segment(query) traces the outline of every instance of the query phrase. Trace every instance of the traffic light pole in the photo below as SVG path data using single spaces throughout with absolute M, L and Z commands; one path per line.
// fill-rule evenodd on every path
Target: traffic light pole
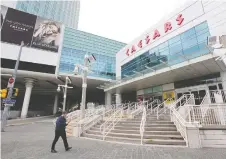
M 12 75 L 12 78 L 14 78 L 14 82 L 13 82 L 11 87 L 9 89 L 8 96 L 7 94 L 7 99 L 9 99 L 10 100 L 12 96 L 14 86 L 17 74 L 18 69 L 21 56 L 23 45 L 24 47 L 24 43 L 22 40 L 20 47 L 19 52 L 15 66 L 14 71 Z M 1 127 L 1 131 L 4 132 L 4 129 L 7 123 L 8 116 L 9 112 L 9 105 L 5 104 L 4 110 L 2 116 Z

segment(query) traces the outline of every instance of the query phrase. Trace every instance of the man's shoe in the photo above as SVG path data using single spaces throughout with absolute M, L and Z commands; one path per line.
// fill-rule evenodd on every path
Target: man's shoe
M 66 147 L 66 151 L 70 151 L 68 150 L 72 149 L 72 147 L 68 147 L 67 149 Z
M 57 151 L 55 150 L 51 150 L 52 153 L 57 153 Z

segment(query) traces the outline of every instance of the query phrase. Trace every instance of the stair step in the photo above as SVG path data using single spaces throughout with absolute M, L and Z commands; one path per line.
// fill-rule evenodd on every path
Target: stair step
M 66 131 L 66 136 L 69 137 L 73 136 L 72 133 L 67 133 Z
M 168 139 L 183 140 L 182 136 L 178 135 L 158 135 L 160 134 L 156 135 L 157 134 L 153 135 L 150 135 L 144 134 L 144 137 L 142 138 L 147 139 Z M 131 138 L 141 138 L 140 133 L 138 134 L 139 133 L 135 134 L 121 133 L 109 132 L 107 136 L 116 137 Z M 98 131 L 89 130 L 85 132 L 88 134 L 101 135 L 101 132 L 99 131 Z
M 146 118 L 147 121 L 171 121 L 171 119 L 169 118 L 158 118 L 160 119 L 154 118 Z M 134 117 L 136 118 L 130 119 L 132 121 L 139 121 L 143 118 Z
M 164 130 L 145 130 L 145 132 L 143 133 L 151 135 L 154 134 L 170 134 L 168 135 L 172 134 L 177 135 L 181 134 L 177 131 L 176 130 L 176 129 L 171 130 L 167 130 L 163 129 Z M 135 133 L 140 134 L 140 129 L 131 129 L 133 130 L 129 129 L 131 130 L 127 129 L 115 129 L 111 130 L 111 132 L 126 133 Z M 96 131 L 100 132 L 100 129 L 98 128 L 93 127 L 89 130 Z
M 154 135 L 158 134 L 159 135 L 164 135 L 162 134 L 167 135 L 179 135 L 181 134 L 177 131 L 145 131 L 144 134 L 147 135 Z M 140 134 L 140 130 L 117 130 L 115 129 L 110 131 L 113 133 L 121 133 L 136 134 Z
M 176 127 L 145 127 L 145 131 L 176 131 Z M 117 125 L 113 128 L 116 130 L 140 130 L 140 127 L 139 126 L 135 127 L 134 126 L 132 127 L 126 127 Z M 95 126 L 90 129 L 96 129 L 100 130 L 100 127 Z
M 152 139 L 144 139 L 143 142 L 148 144 L 165 145 L 186 145 L 185 141 L 181 140 L 168 140 Z M 116 137 L 107 136 L 106 135 L 105 140 L 110 141 L 122 142 L 125 143 L 123 142 L 130 143 L 135 143 L 140 144 L 141 142 L 140 138 L 138 139 L 134 138 L 130 138 Z M 83 132 L 82 136 L 90 138 L 101 139 L 102 141 L 103 137 L 102 135 L 96 135 L 84 133 Z
M 167 123 L 161 122 L 157 123 L 147 122 L 145 123 L 145 127 L 174 127 L 176 126 L 172 123 Z M 140 122 L 132 123 L 134 122 L 119 122 L 115 125 L 118 126 L 133 127 L 140 127 Z M 103 124 L 96 124 L 96 127 L 99 127 Z M 109 125 L 108 123 L 107 125 Z
M 175 125 L 173 124 L 159 124 L 145 123 L 145 127 L 175 127 Z M 140 128 L 140 123 L 128 123 L 130 124 L 126 123 L 118 123 L 117 126 L 133 127 L 135 127 L 139 126 Z
M 155 139 L 151 139 L 149 140 L 144 140 L 144 143 L 147 144 L 162 145 L 175 145 L 186 146 L 186 142 L 183 140 L 169 140 L 161 139 L 163 140 Z
M 169 121 L 146 121 L 146 123 L 147 123 L 150 124 L 148 123 L 153 124 L 175 124 L 173 122 Z M 142 122 L 140 121 L 133 121 L 130 120 L 126 121 L 120 121 L 117 123 L 127 123 L 125 124 L 129 123 L 128 124 L 132 123 L 137 124 L 138 123 L 139 124 Z
M 167 116 L 166 116 L 160 116 L 159 119 L 171 119 L 170 115 L 169 117 Z M 146 119 L 151 119 L 149 120 L 153 119 L 157 119 L 157 117 L 151 116 L 147 116 Z M 143 117 L 141 116 L 136 116 L 133 118 L 137 119 L 141 119 Z
M 112 137 L 106 136 L 105 139 L 107 141 L 112 141 L 126 143 L 134 143 L 139 144 L 141 142 L 140 139 L 123 138 L 117 137 Z M 103 140 L 103 136 L 101 135 L 96 135 L 84 133 L 83 132 L 82 136 L 90 138 L 98 139 Z

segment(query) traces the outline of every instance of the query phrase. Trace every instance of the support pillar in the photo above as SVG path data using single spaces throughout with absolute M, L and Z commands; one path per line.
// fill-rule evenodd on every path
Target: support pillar
M 122 104 L 122 101 L 121 94 L 117 93 L 119 94 L 116 94 L 116 104 Z
M 26 118 L 27 116 L 27 114 L 29 106 L 30 100 L 32 89 L 36 81 L 35 79 L 27 78 L 25 78 L 25 84 L 26 90 L 25 92 L 23 104 L 21 114 L 21 118 Z
M 59 94 L 57 93 L 56 92 L 54 103 L 53 111 L 53 115 L 57 113 L 58 103 L 59 98 Z
M 112 102 L 111 93 L 109 92 L 105 92 L 105 105 L 109 106 L 109 104 L 110 106 Z

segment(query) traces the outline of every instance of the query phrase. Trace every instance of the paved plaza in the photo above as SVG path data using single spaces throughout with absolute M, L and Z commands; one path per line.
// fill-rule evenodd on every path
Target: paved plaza
M 194 149 L 174 147 L 157 147 L 149 146 L 131 145 L 123 144 L 111 143 L 100 141 L 84 139 L 78 139 L 71 137 L 68 138 L 68 142 L 73 148 L 71 151 L 67 152 L 64 151 L 63 143 L 60 138 L 56 146 L 57 154 L 50 153 L 50 149 L 51 143 L 53 139 L 54 134 L 54 130 L 53 126 L 51 122 L 43 122 L 39 123 L 36 123 L 24 125 L 14 126 L 7 127 L 7 132 L 2 133 L 2 144 L 1 148 L 2 152 L 2 159 L 226 159 L 226 149 Z

